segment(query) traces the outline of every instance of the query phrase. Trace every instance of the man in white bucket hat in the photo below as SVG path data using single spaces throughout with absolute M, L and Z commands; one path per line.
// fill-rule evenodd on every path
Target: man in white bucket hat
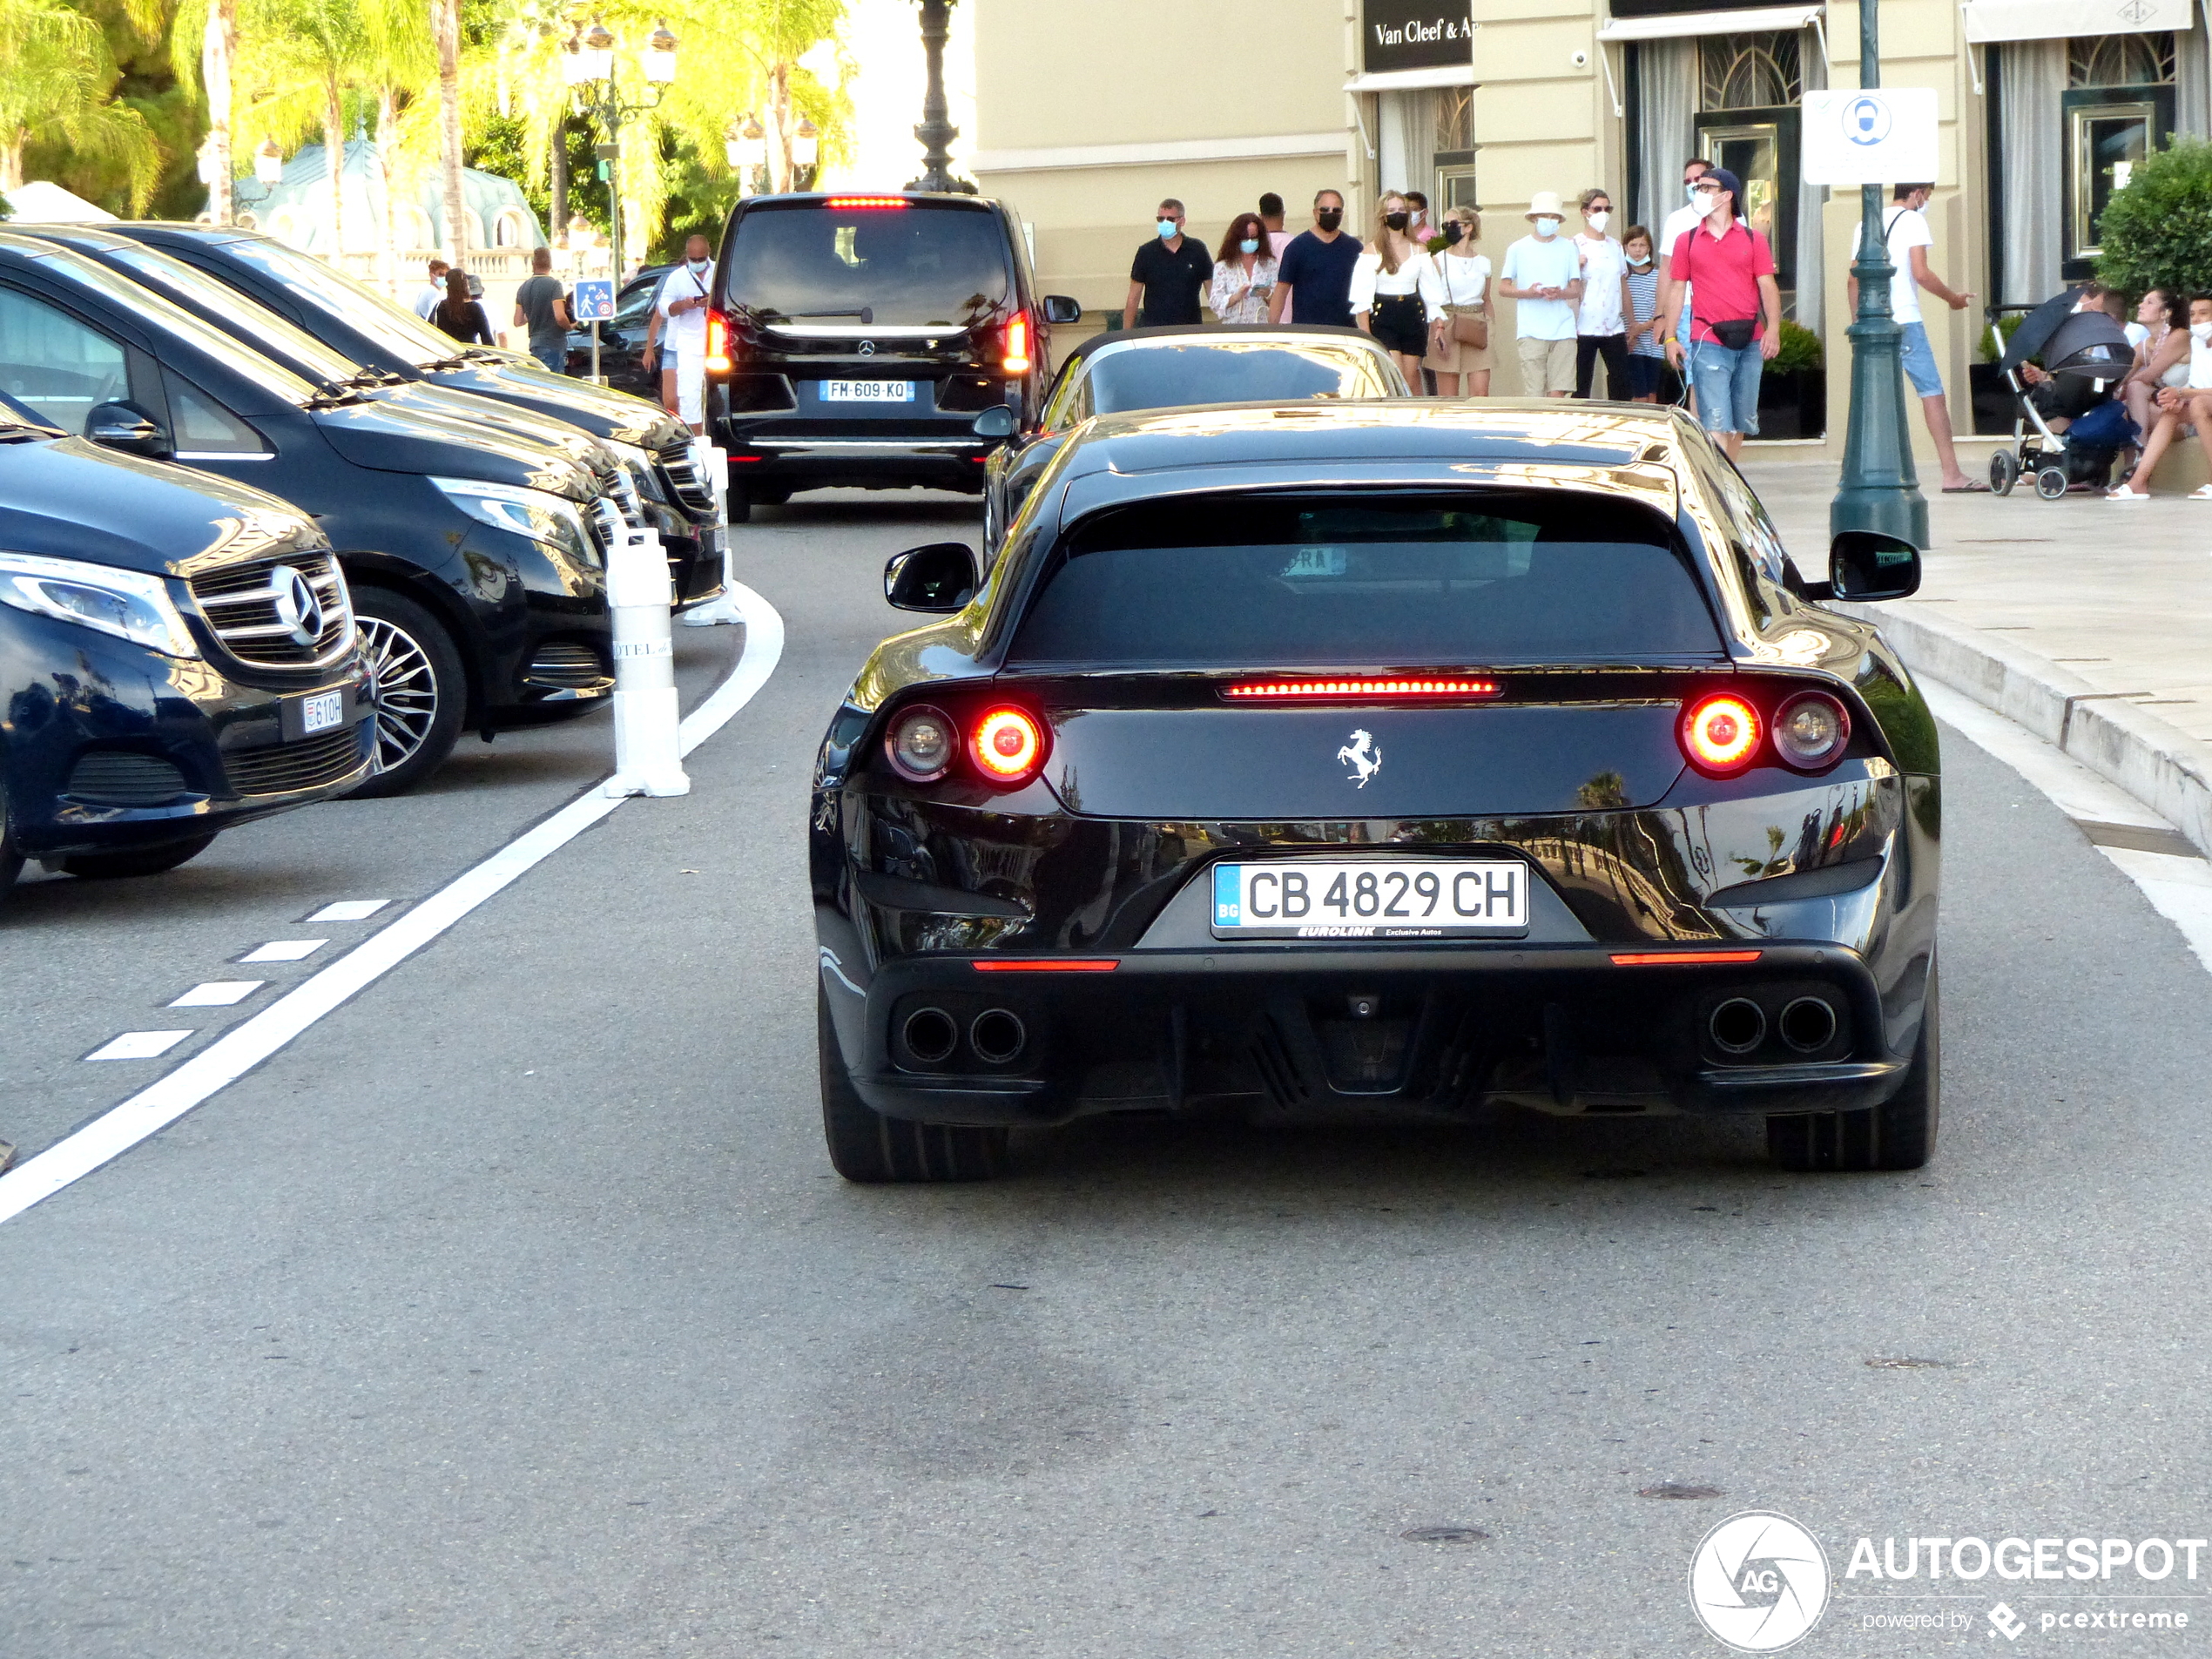
M 1516 341 L 1524 395 L 1567 397 L 1574 392 L 1578 307 L 1583 287 L 1578 255 L 1572 240 L 1559 235 L 1565 217 L 1557 192 L 1536 192 L 1526 216 L 1533 233 L 1510 245 L 1499 273 L 1498 292 L 1516 300 Z

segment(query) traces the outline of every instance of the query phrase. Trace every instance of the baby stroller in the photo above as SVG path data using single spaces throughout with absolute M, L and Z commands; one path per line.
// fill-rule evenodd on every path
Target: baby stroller
M 2133 347 L 2121 324 L 2101 309 L 2077 312 L 2078 291 L 2068 291 L 2035 307 L 2014 331 L 2000 362 L 2000 372 L 2015 401 L 2013 448 L 1996 450 L 1991 457 L 1989 483 L 1995 495 L 2007 495 L 2020 477 L 2033 475 L 2037 496 L 2048 501 L 2061 498 L 2071 485 L 2101 482 L 2108 474 L 2120 448 L 2132 440 L 2134 427 L 2117 401 L 2094 407 L 2062 432 L 2053 431 L 2020 374 L 2021 365 L 2036 357 L 2056 382 L 2070 390 L 2086 390 L 2085 382 L 2114 382 L 2124 378 L 2133 366 Z M 1988 315 L 1993 328 L 2000 313 L 2008 307 L 1991 307 Z

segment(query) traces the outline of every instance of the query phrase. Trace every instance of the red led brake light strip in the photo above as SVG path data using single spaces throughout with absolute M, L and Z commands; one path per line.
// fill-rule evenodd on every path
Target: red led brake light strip
M 908 204 L 903 198 L 895 196 L 847 196 L 828 198 L 823 205 L 831 209 L 898 209 L 907 207 Z
M 1649 967 L 1707 965 L 1738 965 L 1759 961 L 1763 953 L 1757 949 L 1730 951 L 1681 951 L 1613 954 L 1610 958 L 1612 965 L 1628 967 Z
M 975 971 L 989 973 L 1105 973 L 1116 970 L 1120 964 L 1116 959 L 1093 959 L 1008 958 L 996 961 L 974 961 L 972 965 Z
M 1381 698 L 1487 698 L 1500 696 L 1503 688 L 1498 681 L 1485 678 L 1370 678 L 1312 681 L 1246 682 L 1224 686 L 1220 695 L 1230 701 Z

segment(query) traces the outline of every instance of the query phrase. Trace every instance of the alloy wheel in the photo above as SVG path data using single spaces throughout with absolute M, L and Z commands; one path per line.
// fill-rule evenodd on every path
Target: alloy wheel
M 396 769 L 421 748 L 433 729 L 438 712 L 438 691 L 431 661 L 421 644 L 407 632 L 385 619 L 364 617 L 359 622 L 364 654 L 369 671 L 369 697 L 376 725 L 376 743 L 371 767 L 372 775 Z

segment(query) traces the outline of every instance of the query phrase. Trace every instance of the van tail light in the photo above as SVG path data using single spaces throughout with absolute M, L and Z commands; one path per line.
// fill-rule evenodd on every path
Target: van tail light
M 1683 719 L 1680 736 L 1683 747 L 1692 762 L 1708 771 L 1723 773 L 1737 772 L 1750 764 L 1759 749 L 1762 732 L 1760 715 L 1750 702 L 1734 694 L 1720 693 L 1704 697 L 1693 705 Z
M 707 314 L 705 368 L 709 374 L 728 374 L 734 368 L 730 324 L 727 315 L 720 311 L 710 309 Z
M 1774 718 L 1772 742 L 1780 759 L 1793 768 L 1811 772 L 1828 769 L 1841 759 L 1848 746 L 1851 727 L 1848 711 L 1839 700 L 1823 692 L 1807 691 L 1792 696 L 1782 704 Z
M 1014 788 L 1027 783 L 1040 772 L 1049 746 L 1046 727 L 1035 716 L 1018 706 L 1001 705 L 989 707 L 973 722 L 968 747 L 969 757 L 986 782 L 1002 788 Z
M 1003 335 L 1001 368 L 1009 374 L 1027 374 L 1033 367 L 1031 350 L 1031 323 L 1027 312 L 1017 312 L 1007 323 Z

